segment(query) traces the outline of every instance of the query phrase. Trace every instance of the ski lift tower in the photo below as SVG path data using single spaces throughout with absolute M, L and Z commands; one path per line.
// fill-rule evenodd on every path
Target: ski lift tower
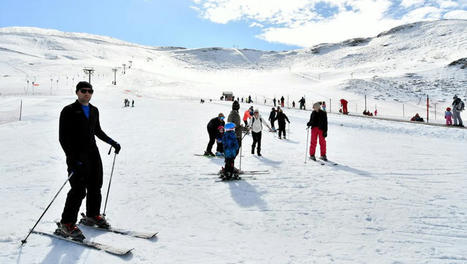
M 93 68 L 85 67 L 83 70 L 85 74 L 88 74 L 89 82 L 90 84 L 91 82 L 91 75 L 93 75 L 95 71 Z
M 118 69 L 119 68 L 113 68 L 112 70 L 114 74 L 114 79 L 112 83 L 114 85 L 116 85 L 116 76 Z

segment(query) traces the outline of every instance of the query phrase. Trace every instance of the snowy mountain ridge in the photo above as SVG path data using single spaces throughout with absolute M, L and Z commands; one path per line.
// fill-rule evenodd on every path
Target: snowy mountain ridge
M 118 77 L 118 84 L 130 89 L 138 89 L 137 94 L 165 95 L 169 96 L 178 95 L 215 98 L 224 90 L 231 90 L 239 96 L 255 95 L 263 100 L 282 95 L 290 96 L 293 100 L 304 95 L 314 100 L 337 99 L 344 96 L 359 105 L 364 93 L 381 105 L 380 101 L 419 102 L 428 92 L 433 99 L 444 103 L 454 94 L 466 95 L 467 77 L 462 65 L 467 52 L 467 20 L 441 20 L 428 22 L 418 22 L 397 27 L 372 37 L 351 39 L 338 43 L 317 45 L 309 48 L 289 51 L 263 51 L 251 49 L 223 48 L 214 47 L 208 48 L 154 47 L 135 44 L 108 37 L 82 33 L 68 33 L 46 29 L 16 27 L 0 29 L 0 94 L 18 94 L 23 92 L 27 81 L 41 84 L 35 91 L 40 94 L 57 94 L 64 91 L 63 86 L 70 87 L 73 80 L 85 78 L 82 72 L 82 67 L 95 67 L 97 77 L 101 77 L 104 85 L 110 85 L 112 78 L 112 68 L 119 68 L 119 73 L 123 72 L 122 64 L 133 65 L 131 74 Z

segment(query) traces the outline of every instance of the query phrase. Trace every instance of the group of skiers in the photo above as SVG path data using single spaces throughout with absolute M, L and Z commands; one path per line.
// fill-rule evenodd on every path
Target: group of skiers
M 255 150 L 258 156 L 262 156 L 261 149 L 262 132 L 265 125 L 271 132 L 275 132 L 274 122 L 278 122 L 279 129 L 278 133 L 279 139 L 286 138 L 286 134 L 285 130 L 286 122 L 290 123 L 288 118 L 280 107 L 272 108 L 269 118 L 271 126 L 267 124 L 260 114 L 258 109 L 254 109 L 252 106 L 245 111 L 242 120 L 239 113 L 240 105 L 238 101 L 234 101 L 232 105 L 232 109 L 227 119 L 227 123 L 224 122 L 224 115 L 221 113 L 216 117 L 210 120 L 207 126 L 209 136 L 209 140 L 204 156 L 224 156 L 225 162 L 224 167 L 221 171 L 220 177 L 224 180 L 238 179 L 239 170 L 235 168 L 234 163 L 241 147 L 242 147 L 243 133 L 247 134 L 251 131 L 253 141 L 251 147 L 251 154 L 255 154 Z M 321 101 L 313 105 L 313 109 L 307 127 L 311 129 L 311 142 L 309 151 L 310 159 L 316 160 L 315 153 L 318 141 L 320 145 L 320 159 L 327 161 L 326 150 L 326 140 L 328 127 L 327 118 L 327 114 L 323 109 L 323 105 Z M 217 141 L 217 150 L 215 154 L 212 151 L 213 143 Z
M 124 100 L 124 107 L 130 107 L 130 100 L 126 98 Z M 133 100 L 131 100 L 131 107 L 134 107 L 135 101 Z

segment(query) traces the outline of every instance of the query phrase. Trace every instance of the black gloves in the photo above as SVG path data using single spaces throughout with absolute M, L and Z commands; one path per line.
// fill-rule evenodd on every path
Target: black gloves
M 108 143 L 115 149 L 115 153 L 118 154 L 119 154 L 119 153 L 121 149 L 121 147 L 119 143 L 113 140 L 112 140 Z M 110 155 L 110 150 L 109 153 Z
M 311 122 L 308 122 L 307 125 L 307 127 L 311 127 Z
M 327 131 L 324 131 L 323 133 L 323 137 L 326 138 L 327 136 Z
M 119 143 L 115 142 L 114 141 L 114 145 L 113 143 L 112 146 L 115 150 L 115 153 L 118 154 L 119 154 L 119 153 L 121 149 L 121 147 Z

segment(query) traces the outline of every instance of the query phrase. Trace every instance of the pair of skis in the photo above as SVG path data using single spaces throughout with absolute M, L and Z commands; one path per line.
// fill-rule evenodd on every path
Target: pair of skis
M 69 242 L 86 247 L 94 249 L 101 250 L 110 254 L 121 256 L 129 255 L 134 248 L 119 248 L 106 244 L 96 242 L 85 239 L 81 241 L 77 240 L 74 240 L 70 237 L 65 237 L 58 235 L 54 233 L 34 230 L 32 233 L 58 239 Z M 139 232 L 125 229 L 117 228 L 109 227 L 111 228 L 102 228 L 95 226 L 87 226 L 85 227 L 101 231 L 109 232 L 133 237 L 138 238 L 150 240 L 157 236 L 158 232 Z M 59 223 L 56 224 L 59 226 Z
M 314 160 L 310 158 L 310 160 L 324 166 L 325 165 L 332 166 L 336 166 L 339 164 L 337 163 L 329 160 L 325 160 L 319 159 Z

